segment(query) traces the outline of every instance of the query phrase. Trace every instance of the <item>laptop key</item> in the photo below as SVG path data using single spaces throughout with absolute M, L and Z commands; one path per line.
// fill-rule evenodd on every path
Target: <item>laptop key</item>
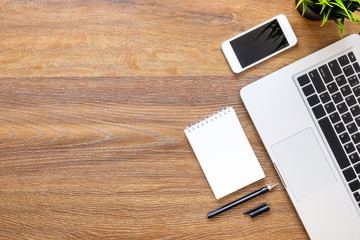
M 340 57 L 339 56 L 338 60 L 341 66 L 344 66 L 350 63 L 348 57 L 345 55 L 344 55 Z
M 353 119 L 350 113 L 348 112 L 345 113 L 341 116 L 345 124 L 347 124 L 353 121 Z
M 355 96 L 359 97 L 360 95 L 360 86 L 357 86 L 353 88 L 353 89 Z
M 339 90 L 338 89 L 338 88 L 336 84 L 334 83 L 336 82 L 333 82 L 329 84 L 328 83 L 327 88 L 330 93 L 331 94 Z
M 308 85 L 302 88 L 303 92 L 305 95 L 306 96 L 308 96 L 314 93 L 315 91 L 314 87 L 312 85 Z
M 351 62 L 357 61 L 356 60 L 356 58 L 353 52 L 349 52 L 348 55 L 349 58 Z
M 352 76 L 348 78 L 348 82 L 350 83 L 351 87 L 353 87 L 359 84 L 359 81 L 357 77 L 356 76 L 355 74 L 354 76 Z
M 351 123 L 346 126 L 346 127 L 349 133 L 351 134 L 355 133 L 358 129 L 356 125 L 354 124 L 356 123 Z
M 337 83 L 339 87 L 340 87 L 346 84 L 347 83 L 346 79 L 344 75 L 340 75 L 336 77 L 335 80 Z
M 310 80 L 308 76 L 306 75 L 308 74 L 305 74 L 297 78 L 298 82 L 300 86 L 303 86 L 311 82 L 310 81 Z
M 350 108 L 350 110 L 351 112 L 354 117 L 358 116 L 359 114 L 360 116 L 360 107 L 357 105 L 353 106 Z
M 352 167 L 350 167 L 348 168 L 344 170 L 343 169 L 343 174 L 347 182 L 348 182 L 356 178 L 357 177 L 355 173 L 355 172 Z
M 318 69 L 325 83 L 328 83 L 332 81 L 333 79 L 333 78 L 327 65 L 324 65 L 318 68 Z
M 354 69 L 358 74 L 360 71 L 360 66 L 358 62 L 357 62 L 353 64 Z
M 334 94 L 333 93 L 332 98 L 335 104 L 337 104 L 343 101 L 343 99 L 342 95 L 338 92 Z
M 323 93 L 319 95 L 319 96 L 321 100 L 322 103 L 326 103 L 331 100 L 330 95 L 326 92 Z M 360 89 L 360 86 L 359 87 Z
M 338 134 L 339 134 L 344 131 L 345 131 L 345 127 L 343 123 L 341 122 L 340 122 L 335 125 L 334 126 L 335 129 Z
M 344 145 L 344 147 L 347 154 L 348 152 L 348 154 L 354 151 L 355 151 L 355 147 L 353 143 L 350 142 Z
M 347 84 L 346 86 L 341 87 L 341 91 L 344 97 L 345 97 L 352 93 L 350 88 Z
M 354 168 L 357 174 L 360 174 L 360 163 L 359 163 L 355 165 L 354 164 Z
M 329 116 L 331 121 L 333 124 L 336 123 L 341 120 L 339 114 L 336 112 L 334 113 Z
M 337 108 L 340 114 L 342 114 L 348 111 L 348 107 L 346 106 L 345 102 L 343 102 L 339 104 L 338 103 Z
M 324 118 L 318 121 L 320 127 L 333 153 L 340 168 L 343 169 L 349 166 L 351 164 L 350 163 L 344 150 L 338 138 L 336 133 L 327 117 Z
M 336 76 L 342 73 L 342 71 L 337 61 L 338 60 L 334 60 L 328 63 L 328 64 L 331 71 L 334 76 Z
M 354 70 L 351 65 L 349 65 L 343 68 L 343 70 L 344 72 L 347 77 L 350 76 L 355 73 Z
M 360 133 L 358 132 L 354 134 L 350 137 L 352 138 L 354 143 L 356 144 L 360 143 Z
M 311 107 L 319 103 L 320 103 L 320 101 L 317 95 L 313 94 L 315 95 L 312 95 L 309 97 L 307 99 L 308 102 Z
M 335 105 L 331 102 L 328 103 L 324 105 L 324 106 L 327 113 L 331 113 L 335 111 L 336 110 Z
M 311 80 L 317 92 L 320 93 L 326 90 L 325 86 L 317 70 L 316 69 L 311 71 L 310 70 L 309 75 Z
M 360 158 L 357 152 L 355 152 L 350 155 L 349 156 L 350 161 L 353 163 L 359 162 L 360 160 Z
M 357 103 L 357 102 L 354 96 L 350 95 L 351 96 L 346 97 L 345 100 L 348 106 L 350 107 L 355 104 Z
M 349 183 L 349 186 L 352 192 L 356 191 L 356 190 L 360 189 L 360 184 L 359 179 L 358 181 L 357 179 Z
M 339 135 L 340 140 L 343 144 L 351 140 L 350 139 L 350 138 L 348 133 L 345 132 Z
M 313 106 L 312 110 L 316 118 L 318 119 L 326 115 L 325 111 L 322 105 L 318 105 L 314 107 Z
M 355 120 L 356 123 L 359 128 L 360 126 L 360 117 L 356 117 Z
M 354 197 L 357 202 L 360 202 L 360 193 L 358 192 L 356 192 L 352 195 L 354 195 Z

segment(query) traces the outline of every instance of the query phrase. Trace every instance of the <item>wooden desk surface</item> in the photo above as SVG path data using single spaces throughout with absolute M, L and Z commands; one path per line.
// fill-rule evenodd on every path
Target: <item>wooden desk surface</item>
M 239 90 L 244 86 L 339 39 L 339 28 L 330 22 L 320 29 L 320 23 L 303 19 L 294 8 L 294 1 L 256 1 L 154 0 L 119 1 L 115 0 L 85 1 L 54 1 L 48 0 L 20 1 L 2 0 L 0 6 L 0 239 L 264 239 L 306 239 L 307 235 L 282 185 L 273 191 L 210 220 L 205 217 L 209 211 L 268 184 L 281 183 L 239 96 Z M 225 106 L 234 107 L 267 177 L 220 200 L 215 199 L 183 131 L 185 125 Z M 286 14 L 298 38 L 297 46 L 260 65 L 238 75 L 232 73 L 220 49 L 220 44 L 227 39 L 280 13 Z M 242 212 L 263 202 L 267 202 L 272 210 L 254 219 L 243 216 Z M 349 32 L 357 33 L 359 28 L 356 24 L 346 23 Z

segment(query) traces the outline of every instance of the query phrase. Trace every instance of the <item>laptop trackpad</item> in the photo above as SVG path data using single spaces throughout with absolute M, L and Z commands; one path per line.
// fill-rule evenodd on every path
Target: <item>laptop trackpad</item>
M 272 149 L 278 162 L 280 168 L 287 185 L 291 189 L 294 194 L 296 199 L 300 200 L 321 190 L 337 182 L 336 179 L 315 136 L 311 128 L 308 128 L 272 146 Z

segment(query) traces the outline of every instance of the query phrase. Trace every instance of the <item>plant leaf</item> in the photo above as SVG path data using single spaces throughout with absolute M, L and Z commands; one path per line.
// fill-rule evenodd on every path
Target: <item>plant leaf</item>
M 323 21 L 322 22 L 321 27 L 326 23 L 332 10 L 332 8 L 329 8 L 327 12 L 323 17 Z

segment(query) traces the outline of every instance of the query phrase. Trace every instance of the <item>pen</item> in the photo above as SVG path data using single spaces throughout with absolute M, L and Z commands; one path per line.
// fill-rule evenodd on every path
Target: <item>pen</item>
M 275 184 L 265 187 L 264 187 L 254 192 L 249 194 L 230 203 L 208 213 L 206 217 L 211 218 L 231 208 L 241 204 L 249 200 L 267 192 L 273 189 L 277 184 Z

